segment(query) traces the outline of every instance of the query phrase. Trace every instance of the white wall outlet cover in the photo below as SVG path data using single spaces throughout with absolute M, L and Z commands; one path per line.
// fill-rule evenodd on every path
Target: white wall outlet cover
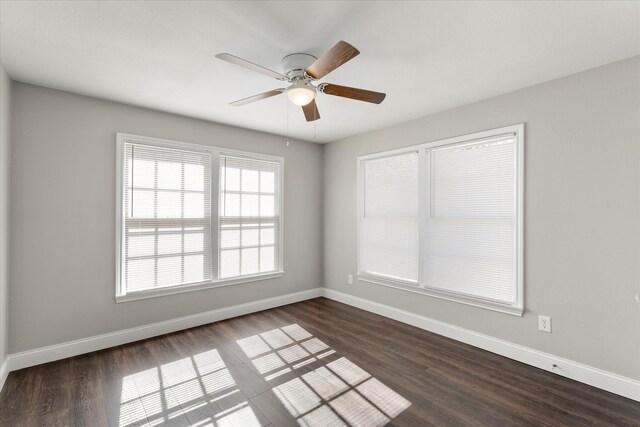
M 348 276 L 348 284 L 353 284 L 353 276 L 354 275 L 350 274 Z
M 551 331 L 551 318 L 548 316 L 543 316 L 541 314 L 538 318 L 538 330 L 550 333 Z

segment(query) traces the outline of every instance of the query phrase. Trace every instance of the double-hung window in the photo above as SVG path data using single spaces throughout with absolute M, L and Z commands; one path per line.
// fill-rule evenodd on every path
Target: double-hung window
M 123 217 L 123 284 L 127 292 L 132 292 L 211 280 L 210 256 L 211 218 L 210 189 L 211 158 L 209 153 L 126 143 L 124 151 L 125 162 Z
M 239 152 L 118 133 L 117 209 L 116 300 L 123 301 L 275 277 L 282 275 L 282 158 L 253 153 Z
M 418 208 L 419 203 L 418 176 L 418 168 L 419 158 L 417 149 L 405 152 L 395 153 L 372 158 L 361 163 L 362 181 L 363 185 L 361 213 L 360 267 L 363 272 L 393 281 L 414 285 L 418 283 L 418 229 L 419 225 Z
M 274 162 L 225 155 L 220 157 L 219 226 L 220 243 L 219 248 L 219 271 L 221 279 L 276 271 L 279 264 L 279 252 L 276 237 L 279 233 L 280 224 L 279 205 L 279 193 L 280 171 L 279 164 Z
M 523 124 L 507 127 L 386 152 L 358 157 L 358 265 L 359 279 L 517 315 L 523 312 L 522 217 L 523 191 Z

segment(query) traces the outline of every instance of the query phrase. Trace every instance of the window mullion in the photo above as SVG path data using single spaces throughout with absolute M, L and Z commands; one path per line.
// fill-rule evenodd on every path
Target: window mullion
M 242 185 L 244 169 L 238 167 L 239 171 L 239 175 L 238 173 L 239 179 L 238 186 L 240 192 L 239 195 L 239 216 L 242 217 L 243 215 L 243 195 L 242 191 L 244 186 Z M 244 228 L 244 224 L 242 221 L 239 232 L 240 245 L 240 249 L 238 253 L 239 259 L 238 272 L 239 270 L 239 276 L 242 276 L 242 265 L 243 251 L 242 247 L 243 243 Z
M 184 224 L 181 228 L 181 279 L 184 283 L 185 279 L 185 229 Z M 185 204 L 185 195 L 184 191 L 185 187 L 185 165 L 183 162 L 181 165 L 181 192 L 180 196 L 181 212 L 181 218 L 185 217 L 184 213 L 185 211 L 184 202 Z
M 430 152 L 426 148 L 421 147 L 418 152 L 418 196 L 419 200 L 418 207 L 418 249 L 417 253 L 418 261 L 418 285 L 424 287 L 426 280 L 426 266 L 425 262 L 427 247 L 428 231 L 428 222 L 430 215 Z
M 219 206 L 220 202 L 220 157 L 219 153 L 212 153 L 211 158 L 211 175 L 209 180 L 210 210 L 210 228 L 209 232 L 210 236 L 210 259 L 208 260 L 210 267 L 210 275 L 213 280 L 219 280 L 220 276 L 219 272 L 220 246 L 219 240 L 220 238 L 220 210 Z
M 261 254 L 262 252 L 260 248 L 261 241 L 261 237 L 262 221 L 260 221 L 257 229 L 258 237 L 258 266 L 257 265 L 258 272 L 260 272 L 261 264 Z M 261 173 L 262 172 L 258 171 L 258 215 L 260 218 L 261 212 Z
M 159 237 L 158 233 L 159 229 L 156 225 L 154 236 L 154 254 L 157 256 L 154 260 L 154 287 L 158 287 L 158 257 L 157 259 L 158 251 L 158 243 Z M 158 162 L 155 160 L 154 165 L 154 218 L 157 219 L 158 217 Z

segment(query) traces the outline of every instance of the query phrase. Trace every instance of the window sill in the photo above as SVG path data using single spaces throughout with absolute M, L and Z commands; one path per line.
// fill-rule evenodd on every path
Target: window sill
M 419 285 L 405 284 L 399 281 L 389 280 L 382 277 L 369 275 L 360 273 L 356 276 L 359 281 L 380 285 L 393 288 L 424 295 L 486 309 L 516 316 L 521 317 L 524 311 L 523 307 L 519 307 L 481 299 L 453 293 L 420 287 Z
M 284 276 L 284 271 L 273 272 L 232 278 L 215 281 L 200 282 L 191 284 L 139 291 L 121 295 L 115 295 L 116 302 L 119 303 L 164 296 L 215 288 L 256 281 L 267 280 Z

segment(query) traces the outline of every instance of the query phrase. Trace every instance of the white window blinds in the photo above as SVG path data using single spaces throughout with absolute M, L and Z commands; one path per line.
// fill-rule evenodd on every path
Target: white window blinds
M 280 163 L 232 156 L 220 155 L 219 212 L 219 275 L 221 279 L 252 275 L 275 271 L 280 269 L 280 180 Z
M 211 220 L 210 186 L 211 164 L 210 153 L 164 148 L 128 142 L 124 144 L 123 214 L 124 218 L 122 266 L 122 283 L 125 293 L 211 280 L 210 262 L 211 254 L 210 236 Z
M 362 280 L 517 315 L 523 312 L 523 179 L 523 141 L 524 125 L 520 124 L 395 150 L 358 157 L 358 278 Z
M 438 289 L 509 304 L 514 303 L 516 286 L 516 242 L 517 220 L 516 212 L 517 166 L 516 138 L 513 133 L 473 142 L 435 148 L 428 153 L 430 160 L 430 211 L 426 223 L 426 252 L 424 258 L 425 286 Z
M 362 273 L 382 276 L 395 280 L 417 283 L 418 279 L 418 152 L 412 152 L 367 160 L 362 163 L 362 176 L 363 194 L 360 245 L 360 265 Z

